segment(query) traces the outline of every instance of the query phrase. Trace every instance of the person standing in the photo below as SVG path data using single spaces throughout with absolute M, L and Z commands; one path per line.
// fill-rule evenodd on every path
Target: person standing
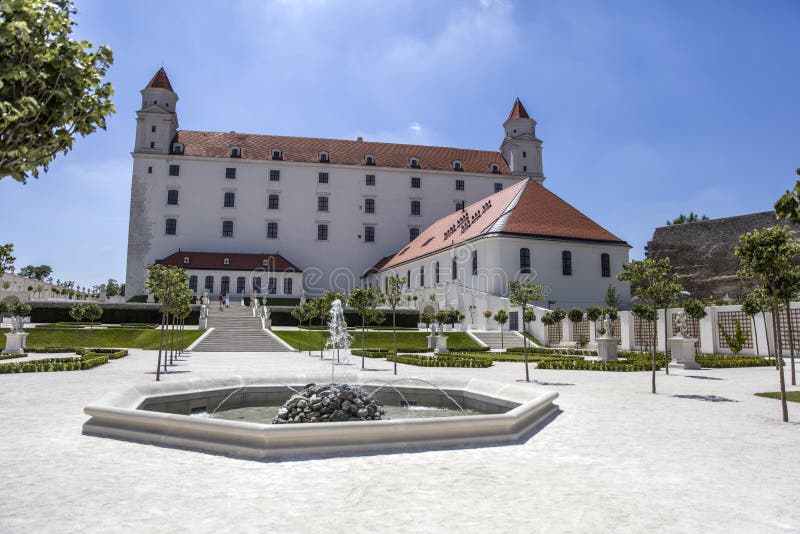
M 218 299 L 219 305 L 219 310 L 221 311 L 223 310 L 224 302 L 224 296 L 221 294 L 220 294 Z

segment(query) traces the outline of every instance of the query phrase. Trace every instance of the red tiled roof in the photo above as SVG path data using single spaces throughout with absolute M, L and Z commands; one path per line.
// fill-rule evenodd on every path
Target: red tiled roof
M 533 237 L 598 242 L 627 245 L 624 241 L 606 230 L 536 181 L 526 179 L 467 207 L 462 211 L 455 212 L 439 219 L 388 261 L 381 269 L 386 269 L 482 236 L 492 234 L 507 234 Z
M 530 117 L 518 97 L 515 102 L 509 115 L 507 120 L 522 118 L 527 119 L 531 118 Z
M 453 161 L 459 160 L 465 173 L 491 173 L 491 164 L 497 164 L 501 175 L 511 174 L 500 152 L 443 147 L 374 142 L 253 134 L 210 132 L 182 130 L 178 132 L 175 140 L 184 146 L 183 155 L 208 157 L 229 158 L 231 147 L 235 146 L 241 148 L 241 158 L 271 160 L 272 149 L 281 149 L 283 161 L 304 162 L 319 162 L 319 152 L 327 152 L 330 164 L 356 165 L 364 166 L 366 155 L 373 155 L 376 167 L 408 168 L 412 172 L 418 169 L 410 167 L 410 158 L 419 159 L 419 170 L 453 170 Z
M 267 272 L 303 272 L 279 254 L 217 253 L 180 251 L 180 250 L 163 259 L 155 262 L 162 265 L 184 267 L 188 269 L 213 270 L 228 270 L 245 271 L 262 269 Z M 184 263 L 185 257 L 189 257 L 189 264 Z M 229 264 L 225 265 L 224 261 L 227 257 Z
M 375 273 L 381 270 L 383 266 L 394 256 L 390 255 L 382 258 L 374 265 L 363 274 L 362 278 L 369 274 Z
M 156 73 L 146 87 L 147 88 L 160 88 L 168 90 L 174 92 L 170 82 L 166 73 L 162 66 Z

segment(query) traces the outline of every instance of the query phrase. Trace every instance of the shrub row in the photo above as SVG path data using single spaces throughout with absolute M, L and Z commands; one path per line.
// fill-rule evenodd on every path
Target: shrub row
M 474 355 L 469 356 L 465 355 L 458 355 L 446 353 L 440 353 L 435 356 L 429 357 L 425 357 L 401 354 L 397 356 L 397 361 L 404 364 L 427 367 L 450 367 L 473 368 L 485 368 L 490 367 L 493 363 L 489 357 Z M 394 357 L 388 357 L 394 362 Z
M 0 360 L 4 360 L 20 358 L 25 357 L 29 354 L 26 353 L 0 353 Z
M 27 348 L 28 352 L 35 353 L 77 353 L 80 349 L 76 347 L 68 346 L 46 346 L 48 347 L 31 348 Z
M 128 324 L 132 323 L 145 324 L 161 324 L 161 312 L 158 308 L 136 307 L 103 307 L 103 314 L 100 322 L 107 324 Z M 70 306 L 39 305 L 33 304 L 31 312 L 31 323 L 54 323 L 75 324 L 70 321 L 69 313 Z M 199 318 L 199 309 L 194 309 L 186 319 L 186 324 L 198 324 Z
M 703 367 L 712 368 L 727 368 L 750 367 L 760 367 L 775 366 L 777 362 L 773 359 L 767 359 L 759 357 L 747 356 L 716 356 L 700 355 L 695 358 L 697 363 Z
M 547 355 L 529 354 L 528 357 L 529 362 L 535 362 L 550 361 L 572 359 L 583 359 L 583 356 L 573 355 L 562 355 L 558 356 L 552 355 Z M 516 354 L 503 355 L 505 353 L 491 353 L 489 357 L 494 361 L 499 362 L 524 362 L 522 355 Z
M 0 364 L 0 374 L 39 372 L 68 371 L 90 369 L 107 363 L 109 359 L 109 355 L 88 352 L 78 357 L 53 358 L 26 362 L 17 362 Z
M 597 355 L 597 351 L 571 348 L 553 348 L 529 346 L 527 352 L 546 355 L 572 355 L 595 356 Z M 524 347 L 514 347 L 506 349 L 506 352 L 515 353 L 524 353 L 525 351 Z
M 389 354 L 386 350 L 368 350 L 352 349 L 351 354 L 358 357 L 363 356 L 369 358 L 387 358 Z
M 537 365 L 537 369 L 570 370 L 611 371 L 616 372 L 645 371 L 651 370 L 651 365 L 637 362 L 603 361 L 588 361 L 576 358 L 574 359 L 559 359 L 542 361 Z

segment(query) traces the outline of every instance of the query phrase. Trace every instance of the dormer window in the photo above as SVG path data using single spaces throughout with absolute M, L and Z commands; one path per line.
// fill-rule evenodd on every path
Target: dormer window
M 416 158 L 410 158 L 409 162 L 411 168 L 419 168 L 420 166 L 419 160 Z
M 271 154 L 272 161 L 273 160 L 282 160 L 282 150 L 280 149 L 272 149 Z
M 318 156 L 319 160 L 319 162 L 323 162 L 324 163 L 329 162 L 329 154 L 326 152 L 320 152 Z
M 498 164 L 494 163 L 492 163 L 490 167 L 492 173 L 495 174 L 499 174 L 500 172 L 500 168 Z
M 239 147 L 235 146 L 234 146 L 230 148 L 230 157 L 234 158 L 238 158 L 241 157 L 241 151 Z
M 456 160 L 452 163 L 453 170 L 458 172 L 463 171 L 462 163 L 460 161 Z
M 230 263 L 230 262 L 229 258 L 224 258 L 223 263 L 225 265 L 229 265 Z
M 374 166 L 375 164 L 375 160 L 374 156 L 370 155 L 366 155 L 365 158 L 365 165 L 370 166 Z
M 266 259 L 262 260 L 262 266 L 268 266 L 268 261 L 269 260 Z
M 190 263 L 190 258 L 188 257 L 184 257 L 183 260 L 183 262 L 185 265 Z
M 182 154 L 184 151 L 184 145 L 179 143 L 174 143 L 173 146 L 173 153 L 178 154 Z

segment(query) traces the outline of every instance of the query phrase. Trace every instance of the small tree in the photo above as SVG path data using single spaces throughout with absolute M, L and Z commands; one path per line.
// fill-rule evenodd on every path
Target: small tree
M 743 332 L 740 324 L 738 320 L 734 320 L 734 332 L 732 335 L 725 331 L 721 323 L 718 324 L 721 333 L 726 342 L 734 355 L 738 355 L 744 347 L 744 343 L 748 340 L 749 336 Z
M 489 325 L 489 321 L 494 313 L 492 311 L 487 309 L 483 313 L 483 315 L 486 320 L 486 327 L 488 331 Z
M 474 305 L 470 304 L 468 307 L 468 312 L 470 316 L 470 325 L 471 327 L 474 323 L 474 312 L 476 311 L 477 307 Z
M 498 324 L 501 335 L 501 349 L 505 348 L 504 347 L 503 329 L 503 325 L 507 322 L 509 318 L 508 313 L 502 308 L 496 312 L 493 318 Z
M 302 327 L 305 322 L 309 320 L 309 306 L 306 305 L 308 301 L 307 301 L 302 304 L 298 304 L 292 309 L 291 314 L 298 322 L 299 326 L 299 332 L 301 335 L 299 341 L 298 352 L 302 352 Z M 310 349 L 310 343 L 309 346 Z
M 605 306 L 608 308 L 612 308 L 616 310 L 620 309 L 621 303 L 621 298 L 617 295 L 616 289 L 613 285 L 609 284 L 607 288 L 605 299 Z
M 428 312 L 420 314 L 419 319 L 424 325 L 425 323 L 426 331 L 432 332 L 432 325 L 435 321 L 435 315 L 432 313 L 426 313 Z
M 405 279 L 398 276 L 392 276 L 387 279 L 386 293 L 384 295 L 384 301 L 392 311 L 393 352 L 394 356 L 394 374 L 397 375 L 397 355 L 396 332 L 396 309 L 401 301 L 403 288 L 406 282 Z
M 742 304 L 742 311 L 746 314 L 751 317 L 754 335 L 753 336 L 755 342 L 756 356 L 759 352 L 758 345 L 758 337 L 756 334 L 756 327 L 755 318 L 756 314 L 761 313 L 764 322 L 765 334 L 767 327 L 765 312 L 769 311 L 770 305 L 769 300 L 762 289 L 759 288 L 749 293 L 745 298 Z M 770 356 L 769 337 L 766 335 L 767 347 L 767 356 Z
M 76 303 L 71 307 L 69 311 L 69 315 L 72 320 L 76 322 L 80 322 L 84 319 L 85 311 L 84 305 L 80 303 Z M 74 343 L 77 348 L 78 341 L 78 333 L 79 329 L 77 325 L 74 334 Z
M 13 255 L 13 244 L 9 243 L 4 245 L 0 245 L 0 277 L 7 272 L 12 268 L 14 263 L 16 259 Z
M 789 228 L 785 226 L 775 226 L 740 235 L 741 245 L 734 250 L 740 262 L 739 276 L 746 279 L 755 278 L 759 280 L 765 293 L 770 299 L 773 318 L 777 318 L 782 295 L 781 290 L 783 279 L 790 272 L 792 277 L 796 268 L 792 260 L 800 253 L 800 244 L 793 236 Z M 788 409 L 786 401 L 786 391 L 783 365 L 780 329 L 776 327 L 777 320 L 773 320 L 776 342 L 776 355 L 779 377 L 782 417 L 783 422 L 788 422 Z
M 689 318 L 699 322 L 701 320 L 707 316 L 705 303 L 701 300 L 697 299 L 691 299 L 684 303 L 684 311 Z M 697 353 L 697 343 L 695 343 L 695 353 Z
M 88 322 L 92 323 L 98 320 L 102 317 L 103 311 L 99 305 L 95 303 L 84 304 L 83 311 L 83 316 Z M 90 345 L 93 340 L 93 325 L 90 324 Z
M 544 291 L 542 286 L 538 284 L 534 284 L 527 280 L 521 281 L 515 281 L 513 280 L 509 282 L 509 301 L 511 305 L 521 307 L 523 314 L 523 325 L 536 319 L 533 310 L 528 309 L 529 304 L 531 304 L 542 299 L 544 295 Z M 523 327 L 524 355 L 525 367 L 525 380 L 529 382 L 529 371 L 528 350 L 527 337 L 524 326 Z M 525 318 L 530 316 L 530 320 Z
M 573 326 L 573 333 L 577 331 L 577 325 L 583 321 L 584 317 L 584 311 L 579 308 L 575 307 L 570 309 L 567 316 Z M 581 340 L 573 340 L 578 345 L 582 345 Z
M 362 333 L 361 338 L 362 360 L 362 369 L 365 369 L 365 358 L 364 354 L 365 346 L 365 334 L 366 326 L 371 314 L 375 313 L 382 300 L 381 294 L 372 287 L 366 288 L 356 287 L 351 290 L 346 303 L 357 312 L 361 318 L 361 326 Z
M 592 323 L 596 334 L 597 332 L 597 322 L 603 315 L 603 309 L 599 306 L 594 305 L 587 308 L 586 313 L 586 318 Z

